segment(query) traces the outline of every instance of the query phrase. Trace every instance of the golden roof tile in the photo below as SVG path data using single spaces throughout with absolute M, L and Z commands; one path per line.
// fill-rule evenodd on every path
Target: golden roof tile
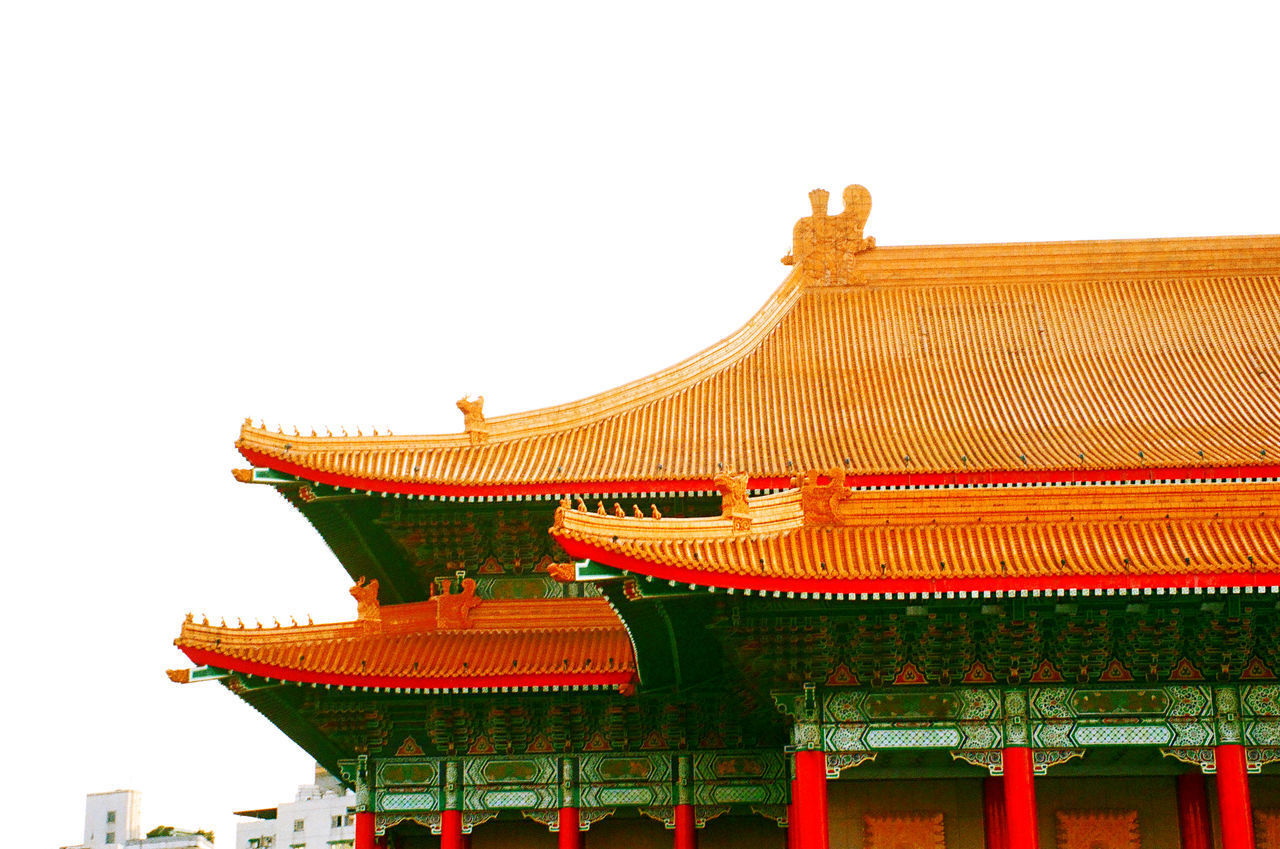
M 436 597 L 426 602 L 378 607 L 362 599 L 359 620 L 333 624 L 248 629 L 197 623 L 189 617 L 175 643 L 194 663 L 291 682 L 350 686 L 422 689 L 486 689 L 500 687 L 608 687 L 628 690 L 635 680 L 635 662 L 628 633 L 606 600 L 600 599 L 481 600 L 458 615 L 444 616 Z
M 606 516 L 560 507 L 552 532 L 568 554 L 650 577 L 701 586 L 814 593 L 915 592 L 1280 585 L 1280 481 L 1248 482 L 850 490 L 837 473 L 833 480 L 808 474 L 801 489 L 750 499 L 745 514 L 729 489 L 722 517 L 661 520 Z
M 1101 471 L 1272 466 L 1280 443 L 1280 236 L 872 248 L 857 225 L 844 255 L 794 255 L 795 269 L 762 309 L 736 333 L 670 369 L 581 401 L 521 414 L 484 418 L 482 400 L 461 400 L 467 431 L 455 435 L 334 437 L 284 435 L 245 423 L 237 445 L 250 462 L 325 483 L 394 492 L 448 494 L 458 487 L 485 493 L 604 491 L 585 484 L 637 484 L 626 491 L 703 488 L 723 469 L 745 469 L 756 486 L 776 485 L 800 469 L 839 467 L 854 475 L 983 481 L 985 476 L 1083 475 Z

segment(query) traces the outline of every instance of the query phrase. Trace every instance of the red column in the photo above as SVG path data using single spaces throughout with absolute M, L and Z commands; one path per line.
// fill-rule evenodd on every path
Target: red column
M 444 810 L 442 814 L 441 827 L 441 849 L 465 849 L 462 831 L 462 816 L 459 810 Z
M 798 826 L 796 820 L 795 808 L 794 804 L 787 805 L 788 815 L 787 838 L 786 849 L 798 849 Z M 793 780 L 792 785 L 792 798 L 794 798 L 795 786 Z
M 1010 747 L 1003 750 L 1003 784 L 1005 804 L 1005 818 L 1009 846 L 1015 849 L 1039 849 L 1039 834 L 1033 774 L 1032 753 L 1030 747 Z
M 692 804 L 677 804 L 674 809 L 675 849 L 697 849 L 697 837 L 694 814 L 694 808 Z
M 1217 746 L 1215 751 L 1216 769 L 1216 783 L 1222 843 L 1223 849 L 1254 849 L 1254 832 L 1245 758 L 1244 747 L 1238 743 Z
M 1008 841 L 1003 780 L 998 777 L 986 777 L 983 782 L 985 849 L 1011 849 Z
M 1203 774 L 1199 770 L 1178 775 L 1176 781 L 1176 792 L 1181 849 L 1212 849 L 1213 845 L 1205 779 Z
M 355 815 L 355 832 L 354 849 L 375 849 L 374 813 L 366 811 L 358 811 Z
M 582 844 L 580 831 L 579 812 L 576 807 L 561 807 L 559 811 L 558 844 L 559 849 L 581 849 Z
M 825 753 L 820 751 L 802 750 L 795 753 L 796 778 L 794 783 L 793 812 L 797 833 L 799 849 L 829 849 Z

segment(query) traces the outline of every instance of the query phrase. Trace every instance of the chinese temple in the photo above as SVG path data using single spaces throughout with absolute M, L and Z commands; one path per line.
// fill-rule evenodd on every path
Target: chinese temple
M 851 185 L 837 214 L 820 189 L 795 227 L 785 282 L 738 332 L 669 369 L 593 397 L 524 414 L 485 417 L 482 398 L 458 401 L 464 431 L 444 436 L 306 435 L 244 422 L 236 446 L 250 467 L 234 471 L 244 484 L 271 487 L 316 529 L 353 581 L 352 621 L 251 628 L 186 619 L 176 643 L 194 666 L 169 672 L 179 682 L 219 681 L 358 792 L 356 847 L 787 847 L 791 849 L 1242 849 L 1280 843 L 1280 236 L 891 247 L 864 235 L 871 195 Z

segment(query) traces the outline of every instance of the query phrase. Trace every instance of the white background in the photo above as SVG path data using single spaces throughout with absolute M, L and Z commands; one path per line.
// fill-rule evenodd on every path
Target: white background
M 748 317 L 783 278 L 793 220 L 808 213 L 807 192 L 861 182 L 876 198 L 867 232 L 885 244 L 1280 233 L 1275 10 L 1215 4 L 1071 4 L 1000 7 L 775 3 L 769 12 L 691 4 L 487 4 L 27 0 L 0 10 L 0 233 L 4 382 L 4 779 L 9 846 L 52 847 L 80 840 L 84 793 L 128 786 L 144 792 L 144 823 L 216 828 L 222 846 L 233 839 L 231 809 L 284 802 L 312 771 L 308 758 L 260 716 L 217 685 L 172 686 L 163 670 L 187 664 L 171 644 L 186 610 L 253 619 L 353 616 L 346 575 L 305 521 L 268 488 L 235 485 L 233 440 L 245 415 L 293 426 L 391 427 L 398 433 L 460 431 L 457 397 L 483 392 L 489 416 L 570 400 L 664 367 L 724 336 Z

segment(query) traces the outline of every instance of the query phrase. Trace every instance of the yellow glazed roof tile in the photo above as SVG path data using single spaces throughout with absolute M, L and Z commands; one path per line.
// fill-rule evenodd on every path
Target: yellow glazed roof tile
M 1280 584 L 1280 482 L 1242 482 L 896 490 L 850 490 L 839 482 L 820 484 L 811 476 L 801 489 L 748 500 L 746 510 L 726 508 L 722 518 L 646 519 L 605 515 L 560 507 L 552 532 L 570 555 L 663 580 L 742 589 L 835 592 L 1096 588 Z
M 439 596 L 427 602 L 384 606 L 362 602 L 360 619 L 351 622 L 266 628 L 216 626 L 187 619 L 175 643 L 194 663 L 288 681 L 336 685 L 449 689 L 484 689 L 509 686 L 566 687 L 597 686 L 628 687 L 635 677 L 634 657 L 627 630 L 604 599 L 466 600 L 465 594 L 452 596 L 452 610 L 440 611 Z
M 745 469 L 756 481 L 785 479 L 800 469 L 839 467 L 854 475 L 900 475 L 1267 466 L 1280 451 L 1280 244 L 1278 236 L 880 248 L 824 235 L 828 241 L 796 259 L 794 271 L 754 318 L 735 334 L 668 370 L 581 401 L 523 414 L 484 419 L 482 400 L 460 402 L 468 432 L 443 436 L 314 437 L 270 432 L 245 422 L 237 446 L 251 462 L 327 483 L 414 492 L 439 487 L 512 487 L 579 482 L 708 481 L 722 469 Z

